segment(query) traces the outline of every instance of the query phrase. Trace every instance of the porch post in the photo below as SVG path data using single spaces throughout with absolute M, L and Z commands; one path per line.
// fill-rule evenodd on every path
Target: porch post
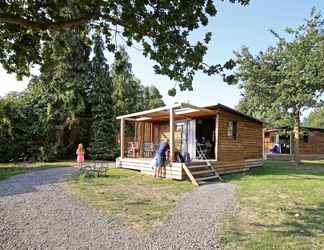
M 124 157 L 124 125 L 125 123 L 124 118 L 121 118 L 120 131 L 120 158 L 123 159 Z
M 170 141 L 170 161 L 173 162 L 174 160 L 174 111 L 172 107 L 170 109 L 170 114 L 169 118 L 170 122 L 170 139 L 169 137 Z
M 290 149 L 289 147 L 290 151 L 290 160 L 292 160 L 293 152 L 293 141 L 292 134 L 293 136 L 292 131 L 289 132 L 290 138 Z
M 266 160 L 265 145 L 265 133 L 266 129 L 264 127 L 262 130 L 262 156 L 263 160 Z
M 218 161 L 218 155 L 219 139 L 219 114 L 216 115 L 215 124 L 215 160 Z

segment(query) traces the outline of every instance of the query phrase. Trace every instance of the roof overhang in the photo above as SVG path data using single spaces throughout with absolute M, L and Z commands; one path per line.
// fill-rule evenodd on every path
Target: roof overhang
M 176 104 L 170 106 L 166 106 L 153 109 L 120 116 L 117 117 L 117 119 L 121 119 L 140 122 L 141 121 L 151 122 L 152 121 L 160 121 L 169 120 L 171 109 L 174 115 L 174 119 L 178 120 L 183 119 L 191 119 L 199 117 L 215 115 L 217 114 L 217 111 L 206 108 L 198 107 L 190 104 L 184 103 Z

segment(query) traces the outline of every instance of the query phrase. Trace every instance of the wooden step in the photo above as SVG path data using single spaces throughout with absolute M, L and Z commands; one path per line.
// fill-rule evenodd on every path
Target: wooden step
M 198 161 L 193 161 L 188 164 L 188 166 L 201 165 L 208 165 L 207 162 L 208 161 L 200 160 Z
M 183 164 L 183 168 L 189 178 L 192 182 L 193 184 L 198 186 L 201 182 L 209 180 L 215 180 L 217 179 L 222 180 L 218 173 L 212 165 L 210 165 L 210 162 L 205 162 L 201 161 L 201 162 L 189 165 Z
M 192 168 L 192 170 L 200 168 L 205 168 L 210 166 L 208 165 L 190 165 L 187 167 L 191 170 Z
M 199 178 L 195 178 L 197 179 L 195 180 L 199 182 L 207 180 L 218 179 L 219 177 L 215 175 L 211 176 Z
M 207 170 L 198 171 L 194 171 L 191 173 L 195 176 L 196 175 L 205 174 L 209 174 L 207 173 L 212 174 L 214 175 L 215 171 L 214 173 L 214 170 L 209 169 Z

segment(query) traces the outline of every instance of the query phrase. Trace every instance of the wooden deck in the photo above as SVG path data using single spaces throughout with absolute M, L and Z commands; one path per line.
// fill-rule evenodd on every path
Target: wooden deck
M 289 154 L 266 154 L 267 159 L 272 160 L 291 160 L 291 155 Z M 300 159 L 303 160 L 324 160 L 324 154 L 300 154 Z
M 199 160 L 193 161 L 189 166 L 184 163 L 172 163 L 172 165 L 167 165 L 162 172 L 162 176 L 166 178 L 178 180 L 186 180 L 190 179 L 195 185 L 199 185 L 199 180 L 218 179 L 216 178 L 212 178 L 212 176 L 234 173 L 248 171 L 250 168 L 262 166 L 263 164 L 263 159 L 247 159 L 249 160 L 227 162 L 223 162 L 214 160 L 207 160 L 211 165 L 210 169 L 207 169 L 206 161 Z M 116 161 L 116 167 L 131 169 L 140 171 L 141 173 L 153 176 L 154 175 L 154 171 L 151 165 L 152 159 L 144 158 L 139 159 L 137 158 L 125 158 L 121 159 L 119 157 Z M 214 175 L 210 174 L 212 169 L 215 173 Z M 196 169 L 198 171 L 195 173 Z M 188 169 L 190 172 L 189 174 Z

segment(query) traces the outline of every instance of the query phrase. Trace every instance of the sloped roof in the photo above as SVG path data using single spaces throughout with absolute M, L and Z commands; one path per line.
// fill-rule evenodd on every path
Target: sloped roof
M 203 108 L 212 109 L 221 109 L 231 113 L 234 114 L 241 116 L 246 118 L 260 123 L 264 123 L 264 122 L 260 120 L 245 114 L 229 107 L 219 103 L 218 104 L 210 106 L 207 106 Z
M 196 106 L 186 103 L 175 104 L 170 106 L 166 106 L 134 113 L 122 115 L 117 117 L 117 119 L 122 119 L 138 121 L 157 121 L 168 120 L 171 107 L 174 111 L 175 118 L 179 119 L 192 118 L 196 118 L 211 115 L 216 115 L 217 110 L 223 110 L 245 118 L 259 123 L 263 123 L 262 121 L 242 113 L 224 105 L 219 103 L 215 105 L 204 107 L 200 107 Z

